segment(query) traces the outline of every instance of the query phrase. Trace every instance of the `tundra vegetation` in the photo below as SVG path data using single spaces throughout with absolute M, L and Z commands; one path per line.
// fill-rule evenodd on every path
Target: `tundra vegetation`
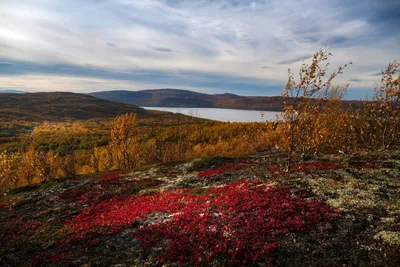
M 400 79 L 398 62 L 390 63 L 375 88 L 372 101 L 365 101 L 362 109 L 343 108 L 340 103 L 349 85 L 336 85 L 335 80 L 350 64 L 344 65 L 329 73 L 329 53 L 320 49 L 310 62 L 301 64 L 298 78 L 289 70 L 288 82 L 283 94 L 285 101 L 283 113 L 274 122 L 258 123 L 224 123 L 191 118 L 183 115 L 142 118 L 133 113 L 123 113 L 112 119 L 67 120 L 42 122 L 18 121 L 17 125 L 34 125 L 33 131 L 12 137 L 5 136 L 1 145 L 4 150 L 0 155 L 0 188 L 4 194 L 0 206 L 0 261 L 6 265 L 71 266 L 79 265 L 176 266 L 186 265 L 209 266 L 257 265 L 298 266 L 322 265 L 327 266 L 399 266 L 400 241 L 400 155 L 398 151 L 400 132 Z

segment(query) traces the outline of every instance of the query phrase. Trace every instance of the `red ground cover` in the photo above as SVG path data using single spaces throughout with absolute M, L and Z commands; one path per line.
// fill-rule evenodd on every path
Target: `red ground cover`
M 21 241 L 28 242 L 35 234 L 40 227 L 41 223 L 35 220 L 25 220 L 23 217 L 17 216 L 11 220 L 0 225 L 1 229 L 0 230 L 0 245 L 5 246 L 12 245 L 16 241 Z
M 135 235 L 145 248 L 164 244 L 165 248 L 160 255 L 160 261 L 175 261 L 197 265 L 212 265 L 213 261 L 225 262 L 229 265 L 241 265 L 259 262 L 269 262 L 274 250 L 280 246 L 276 236 L 288 232 L 305 231 L 317 222 L 326 222 L 332 220 L 338 213 L 322 202 L 307 200 L 304 195 L 293 195 L 289 189 L 282 187 L 272 187 L 256 182 L 237 182 L 221 187 L 213 188 L 202 195 L 191 194 L 191 190 L 180 190 L 160 192 L 152 195 L 133 196 L 106 201 L 86 209 L 74 219 L 68 222 L 67 225 L 72 234 L 69 238 L 62 240 L 63 244 L 74 242 L 85 242 L 92 240 L 97 240 L 98 236 L 117 233 L 130 226 L 137 221 L 144 221 L 150 214 L 161 213 L 171 216 L 167 220 L 150 225 L 144 225 L 136 230 Z
M 106 182 L 117 181 L 121 178 L 120 173 L 110 173 L 106 174 L 103 174 L 100 179 L 102 182 Z
M 344 168 L 343 167 L 343 166 L 335 164 L 324 162 L 305 162 L 307 163 L 303 163 L 294 165 L 294 167 L 295 171 L 309 173 L 313 173 L 316 171 L 335 170 Z
M 161 181 L 153 179 L 146 179 L 125 181 L 121 180 L 120 174 L 116 173 L 111 173 L 109 174 L 105 174 L 101 176 L 98 183 L 90 183 L 86 185 L 78 187 L 74 187 L 66 190 L 63 192 L 58 194 L 58 197 L 63 200 L 77 203 L 81 205 L 86 204 L 91 204 L 114 197 L 119 195 L 130 194 L 132 190 L 142 188 L 146 188 L 152 186 L 158 185 L 162 183 Z

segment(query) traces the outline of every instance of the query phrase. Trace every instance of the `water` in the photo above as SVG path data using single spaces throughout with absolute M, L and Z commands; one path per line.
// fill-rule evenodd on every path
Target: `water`
M 228 122 L 259 122 L 272 121 L 276 119 L 276 115 L 280 112 L 262 111 L 264 114 L 263 118 L 261 115 L 261 111 L 247 110 L 230 109 L 212 108 L 202 108 L 180 107 L 141 107 L 149 110 L 154 110 L 165 111 L 175 113 L 179 113 L 191 116 L 219 121 Z

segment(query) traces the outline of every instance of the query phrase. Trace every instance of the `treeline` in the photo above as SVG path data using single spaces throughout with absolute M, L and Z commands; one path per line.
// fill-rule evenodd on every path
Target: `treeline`
M 264 131 L 265 127 L 264 123 L 228 123 L 218 122 L 186 123 L 171 125 L 154 122 L 145 126 L 139 126 L 135 114 L 125 114 L 114 119 L 106 136 L 103 123 L 101 130 L 95 128 L 92 133 L 81 123 L 67 123 L 53 124 L 45 123 L 34 130 L 32 134 L 21 140 L 21 151 L 0 153 L 0 188 L 7 188 L 39 183 L 62 178 L 72 178 L 78 175 L 83 175 L 106 171 L 131 169 L 138 166 L 182 160 L 198 157 L 231 156 L 242 156 L 265 149 L 267 140 Z M 105 145 L 97 145 L 100 139 Z
M 314 56 L 310 64 L 303 63 L 297 78 L 289 69 L 289 79 L 283 95 L 286 99 L 284 111 L 275 122 L 265 123 L 233 123 L 189 121 L 184 122 L 179 120 L 167 123 L 160 121 L 138 123 L 135 114 L 127 114 L 118 116 L 110 123 L 89 122 L 85 123 L 55 124 L 45 123 L 35 129 L 33 133 L 21 141 L 21 149 L 17 152 L 5 152 L 0 155 L 0 188 L 5 188 L 38 183 L 60 178 L 68 178 L 105 171 L 118 170 L 128 170 L 138 166 L 182 160 L 198 157 L 231 156 L 242 156 L 264 150 L 275 150 L 287 155 L 286 172 L 290 172 L 292 163 L 295 159 L 321 153 L 336 153 L 340 150 L 344 153 L 359 150 L 389 149 L 398 145 L 400 125 L 400 75 L 398 75 L 399 64 L 395 62 L 390 64 L 382 74 L 381 80 L 374 90 L 373 101 L 366 101 L 361 109 L 342 108 L 341 101 L 348 87 L 334 84 L 334 80 L 347 68 L 347 64 L 328 74 L 329 58 L 332 55 L 321 49 Z

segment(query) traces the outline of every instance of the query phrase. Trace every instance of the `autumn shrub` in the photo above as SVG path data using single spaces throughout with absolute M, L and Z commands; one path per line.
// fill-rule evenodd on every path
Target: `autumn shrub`
M 15 165 L 12 169 L 0 175 L 9 177 L 2 180 L 9 180 L 3 189 L 44 182 L 59 178 L 73 178 L 77 176 L 94 174 L 100 172 L 128 169 L 138 166 L 184 160 L 199 157 L 232 156 L 245 156 L 271 146 L 271 142 L 267 142 L 267 135 L 263 133 L 266 124 L 260 123 L 236 123 L 208 122 L 174 125 L 164 125 L 159 121 L 149 126 L 137 127 L 134 115 L 130 114 L 121 116 L 112 122 L 101 124 L 105 128 L 97 129 L 92 133 L 91 129 L 99 126 L 93 125 L 91 121 L 83 122 L 43 123 L 36 128 L 31 136 L 24 138 L 24 149 L 19 153 L 5 153 L 9 157 L 18 155 Z M 111 142 L 101 147 L 97 146 L 93 136 L 97 134 L 102 138 L 105 134 L 107 130 L 109 138 L 114 137 Z M 81 140 L 88 144 L 93 141 L 91 148 L 80 149 Z M 84 139 L 80 140 L 81 134 Z
M 345 151 L 349 151 L 354 150 L 357 146 L 357 136 L 355 128 L 355 120 L 351 108 L 345 109 L 341 107 L 341 102 L 346 92 L 345 88 L 333 87 L 331 89 L 326 91 L 322 97 L 324 99 L 317 118 L 314 129 L 315 131 L 311 136 L 309 143 L 312 153 L 317 153 L 321 152 L 328 153 L 336 153 L 340 150 Z
M 18 167 L 18 174 L 21 180 L 28 185 L 50 181 L 58 176 L 58 168 L 62 168 L 65 169 L 65 167 L 60 167 L 63 165 L 60 161 L 59 156 L 51 150 L 47 152 L 43 151 L 39 151 L 31 147 L 22 155 L 22 158 Z
M 137 130 L 135 125 L 136 123 L 136 114 L 131 113 L 118 116 L 113 120 L 111 132 L 111 137 L 110 148 L 112 149 L 114 158 L 117 163 L 119 169 L 127 169 L 132 168 L 136 165 L 138 152 L 136 148 L 137 144 L 136 136 Z
M 11 186 L 18 186 L 19 184 L 20 179 L 17 172 L 19 164 L 21 159 L 21 155 L 18 153 L 8 153 L 4 152 L 0 154 L 0 191 L 5 189 Z
M 115 169 L 116 167 L 114 164 L 114 156 L 113 151 L 110 146 L 105 146 L 103 147 L 95 147 L 92 152 L 91 150 L 89 164 L 92 170 L 92 172 L 109 171 Z
M 337 148 L 338 145 L 342 146 L 343 141 L 352 137 L 342 135 L 348 132 L 347 128 L 351 126 L 346 124 L 346 120 L 349 116 L 340 106 L 340 102 L 347 88 L 347 85 L 341 87 L 333 84 L 334 80 L 348 65 L 340 66 L 327 77 L 327 73 L 329 64 L 328 60 L 331 55 L 322 49 L 314 54 L 311 64 L 303 63 L 299 72 L 299 81 L 296 82 L 294 75 L 289 68 L 289 78 L 283 96 L 285 97 L 284 112 L 279 118 L 282 122 L 279 134 L 281 138 L 277 147 L 287 153 L 287 171 L 289 171 L 293 155 L 298 154 L 307 155 L 317 153 L 323 150 L 327 145 L 331 148 Z
M 400 120 L 400 73 L 396 77 L 400 64 L 396 62 L 393 62 L 388 65 L 387 69 L 382 72 L 382 77 L 380 83 L 375 87 L 372 101 L 366 102 L 364 104 L 364 110 L 359 113 L 358 130 L 361 141 L 370 148 L 375 149 L 387 149 L 391 147 L 399 140 Z
M 62 157 L 57 153 L 51 150 L 49 151 L 40 151 L 31 146 L 28 150 L 23 153 L 15 152 L 3 152 L 0 156 L 0 190 L 6 190 L 13 187 L 35 185 L 63 177 L 72 177 L 75 172 L 74 167 L 76 162 L 74 158 L 69 156 Z

